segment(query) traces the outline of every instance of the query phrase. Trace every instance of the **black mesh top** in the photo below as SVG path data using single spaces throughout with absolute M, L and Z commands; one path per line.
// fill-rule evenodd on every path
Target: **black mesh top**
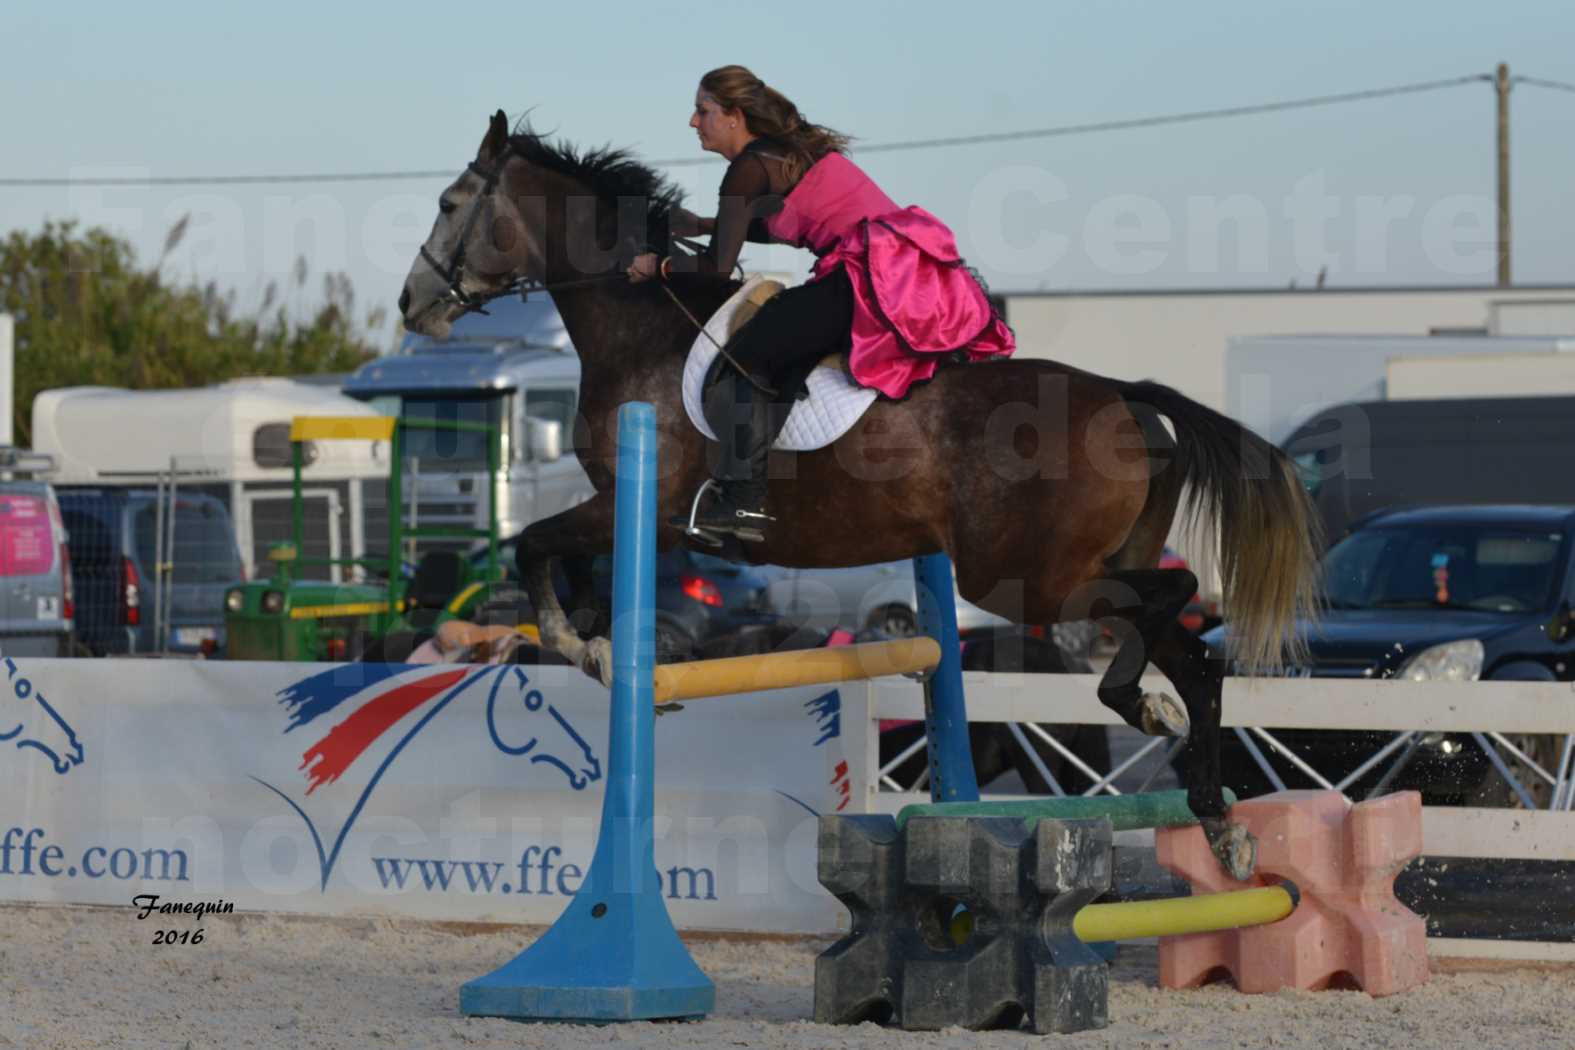
M 721 182 L 715 228 L 707 248 L 690 264 L 699 272 L 727 275 L 734 269 L 745 241 L 771 243 L 765 220 L 782 209 L 784 199 L 797 183 L 788 179 L 781 147 L 773 140 L 764 137 L 752 140 L 732 161 Z

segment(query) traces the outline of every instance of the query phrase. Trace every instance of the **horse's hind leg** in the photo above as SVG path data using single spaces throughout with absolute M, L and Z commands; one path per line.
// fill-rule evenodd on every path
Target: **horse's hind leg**
M 1224 664 L 1211 658 L 1205 645 L 1181 626 L 1176 618 L 1198 585 L 1191 571 L 1154 569 L 1111 573 L 1103 582 L 1119 585 L 1123 594 L 1105 614 L 1126 621 L 1126 637 L 1099 685 L 1099 699 L 1131 725 L 1151 735 L 1186 735 L 1189 749 L 1186 773 L 1189 808 L 1199 819 L 1213 853 L 1227 872 L 1237 879 L 1246 879 L 1256 867 L 1256 844 L 1243 828 L 1228 823 L 1222 785 L 1220 742 Z M 1143 694 L 1140 679 L 1150 661 L 1173 683 L 1185 705 L 1187 722 L 1176 725 L 1174 702 L 1157 694 Z
M 1221 756 L 1221 731 L 1224 661 L 1212 656 L 1204 643 L 1172 619 L 1156 642 L 1152 657 L 1156 666 L 1176 685 L 1187 705 L 1192 721 L 1185 772 L 1189 808 L 1199 819 L 1211 849 L 1223 868 L 1239 881 L 1250 877 L 1256 866 L 1256 842 L 1243 826 L 1229 823 L 1222 785 Z
M 1099 700 L 1144 734 L 1184 737 L 1188 735 L 1190 703 L 1184 708 L 1166 695 L 1142 692 L 1140 681 L 1161 636 L 1175 620 L 1197 588 L 1196 577 L 1185 569 L 1151 569 L 1113 572 L 1100 581 L 1100 590 L 1113 604 L 1103 614 L 1124 621 L 1121 630 L 1124 637 L 1098 688 Z

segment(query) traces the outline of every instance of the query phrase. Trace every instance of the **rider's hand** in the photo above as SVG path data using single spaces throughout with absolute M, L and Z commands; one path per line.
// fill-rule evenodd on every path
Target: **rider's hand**
M 657 277 L 660 258 L 654 253 L 643 253 L 635 257 L 627 271 L 629 279 L 632 283 L 637 283 Z

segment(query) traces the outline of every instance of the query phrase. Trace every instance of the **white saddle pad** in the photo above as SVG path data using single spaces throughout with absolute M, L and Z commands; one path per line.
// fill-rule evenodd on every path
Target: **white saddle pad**
M 808 399 L 797 400 L 772 448 L 783 450 L 811 450 L 829 445 L 851 428 L 877 397 L 878 391 L 858 386 L 838 368 L 820 366 L 813 370 L 807 379 Z M 702 385 L 718 353 L 717 344 L 725 345 L 731 317 L 762 278 L 754 276 L 706 322 L 705 332 L 697 337 L 685 364 L 682 392 L 685 408 L 693 425 L 710 440 L 717 439 L 705 417 L 702 396 Z

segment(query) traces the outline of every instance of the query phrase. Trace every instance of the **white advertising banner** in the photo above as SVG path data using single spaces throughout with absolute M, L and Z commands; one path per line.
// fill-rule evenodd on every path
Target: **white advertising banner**
M 578 887 L 594 850 L 607 767 L 609 692 L 567 667 L 330 665 L 122 660 L 5 660 L 0 695 L 0 900 L 127 905 L 148 903 L 342 915 L 376 914 L 441 920 L 549 923 Z M 846 927 L 846 913 L 816 880 L 816 816 L 850 808 L 850 755 L 868 743 L 846 739 L 838 689 L 814 687 L 695 702 L 656 720 L 655 859 L 667 907 L 680 928 L 781 932 L 825 932 Z

